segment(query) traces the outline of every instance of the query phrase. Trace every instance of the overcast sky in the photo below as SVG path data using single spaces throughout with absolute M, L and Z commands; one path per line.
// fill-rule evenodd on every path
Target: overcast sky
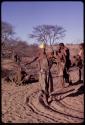
M 33 27 L 35 27 L 37 25 L 47 24 L 63 26 L 65 28 L 66 32 L 66 36 L 62 39 L 59 40 L 59 42 L 70 43 L 74 43 L 83 41 L 83 17 L 83 3 L 81 2 L 60 2 L 54 1 L 56 2 L 3 2 L 2 5 L 2 21 L 8 22 L 9 23 L 13 25 L 14 27 L 15 33 L 16 31 L 16 36 L 20 37 L 22 40 L 26 40 L 29 43 L 34 42 L 34 40 L 30 39 L 28 35 L 28 34 L 32 33 Z

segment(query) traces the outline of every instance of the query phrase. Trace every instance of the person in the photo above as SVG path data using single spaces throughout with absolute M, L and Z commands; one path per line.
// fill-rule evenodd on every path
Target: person
M 20 64 L 20 62 L 21 60 L 18 54 L 14 54 L 14 60 L 19 66 Z
M 84 46 L 82 42 L 79 46 L 80 50 L 78 54 L 78 58 L 77 56 L 78 60 L 78 64 L 77 65 L 79 68 L 79 80 L 81 83 L 81 74 L 83 66 L 84 60 Z
M 63 44 L 65 43 L 60 43 L 59 46 L 59 54 L 60 58 L 65 64 L 63 74 L 63 76 L 65 80 L 65 82 L 71 84 L 69 78 L 69 71 L 68 73 L 71 63 L 70 58 L 70 54 L 69 49 Z
M 17 54 L 15 54 L 14 57 L 14 61 L 17 62 Z
M 77 66 L 77 57 L 74 55 L 71 60 L 71 67 Z
M 65 58 L 64 54 L 58 51 L 56 51 L 56 56 L 55 54 L 57 64 L 58 76 L 60 77 L 61 83 L 62 86 L 60 86 L 64 88 L 65 87 L 64 82 L 64 72 L 65 62 Z
M 44 101 L 47 106 L 49 104 L 48 100 L 49 96 L 49 93 L 53 91 L 53 81 L 52 76 L 50 70 L 51 66 L 50 59 L 52 55 L 52 53 L 51 52 L 47 52 L 45 51 L 46 47 L 45 45 L 41 46 L 40 47 L 40 51 L 41 53 L 38 60 L 39 61 L 40 71 L 39 76 L 39 80 L 41 87 L 41 91 L 44 96 Z
M 81 59 L 83 62 L 84 56 L 84 44 L 82 42 L 79 46 L 80 50 L 78 54 L 78 55 Z

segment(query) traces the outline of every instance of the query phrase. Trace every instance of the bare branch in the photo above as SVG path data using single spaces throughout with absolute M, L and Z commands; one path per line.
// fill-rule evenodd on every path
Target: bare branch
M 63 27 L 55 25 L 54 26 L 52 25 L 39 25 L 33 28 L 33 32 L 34 33 L 30 34 L 30 38 L 34 38 L 39 42 L 43 42 L 47 44 L 50 44 L 52 46 L 56 41 L 56 40 L 61 38 L 65 36 L 65 31 Z
M 14 37 L 12 36 L 16 33 L 13 31 L 13 26 L 10 24 L 6 22 L 2 22 L 1 25 L 1 37 L 2 41 L 4 41 L 10 39 L 12 37 Z

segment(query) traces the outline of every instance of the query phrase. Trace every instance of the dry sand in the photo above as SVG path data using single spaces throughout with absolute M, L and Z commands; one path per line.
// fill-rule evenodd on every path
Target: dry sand
M 2 122 L 7 123 L 79 123 L 83 122 L 84 116 L 84 103 L 83 94 L 79 94 L 74 96 L 68 96 L 64 98 L 63 97 L 60 101 L 56 100 L 52 101 L 49 106 L 47 106 L 39 101 L 40 88 L 40 84 L 39 83 L 35 83 L 27 85 L 17 86 L 14 84 L 13 84 L 2 82 L 3 83 L 2 86 Z M 83 85 L 81 84 L 77 84 L 79 85 L 76 85 L 72 88 L 78 88 Z

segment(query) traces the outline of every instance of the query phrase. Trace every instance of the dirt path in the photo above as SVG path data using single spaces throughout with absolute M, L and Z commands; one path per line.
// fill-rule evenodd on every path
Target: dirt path
M 83 117 L 84 108 L 83 110 L 84 105 L 83 98 L 83 94 L 81 94 L 77 96 L 67 97 L 59 101 L 52 101 L 52 103 L 48 106 L 47 106 L 39 101 L 40 86 L 39 83 L 35 83 L 28 85 L 21 86 L 17 86 L 6 83 L 2 84 L 2 121 L 5 123 L 11 122 L 12 123 L 79 123 L 83 122 Z

